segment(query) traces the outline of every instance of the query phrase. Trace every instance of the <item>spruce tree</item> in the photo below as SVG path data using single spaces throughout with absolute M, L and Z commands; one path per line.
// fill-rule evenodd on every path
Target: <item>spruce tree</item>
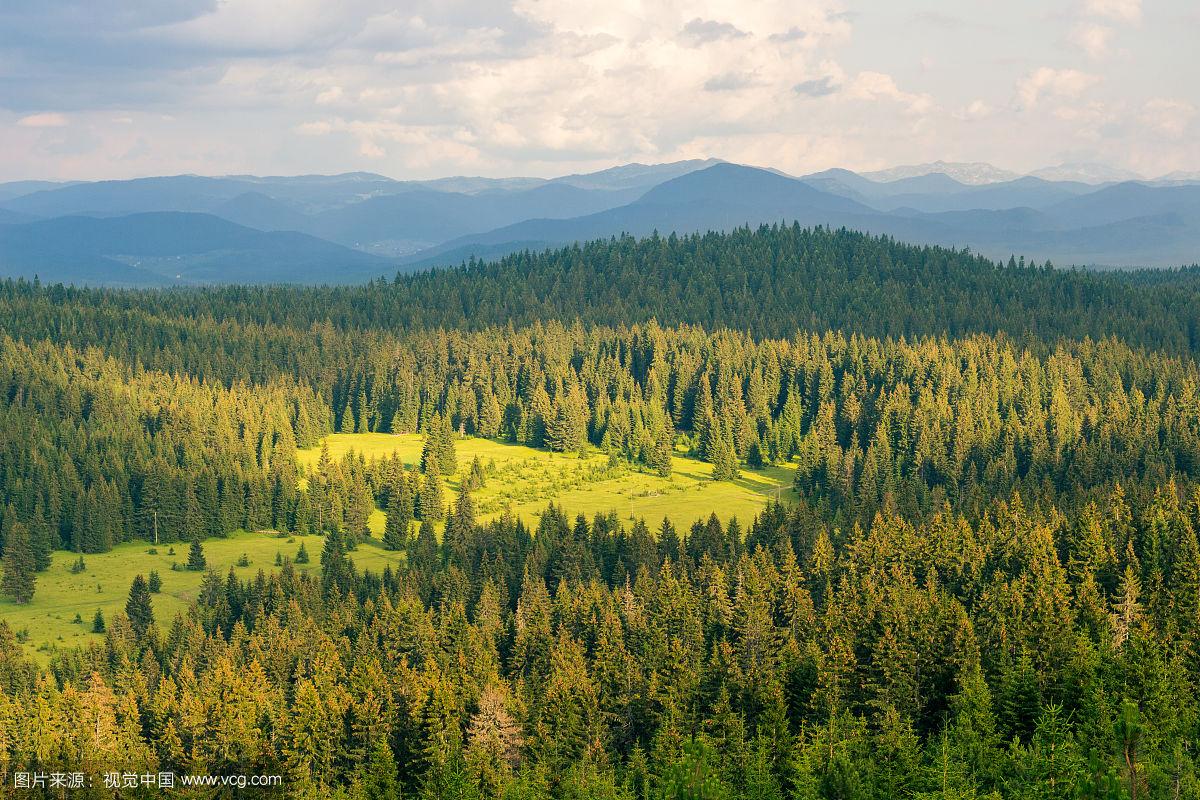
M 160 575 L 157 570 L 151 570 L 149 574 L 148 583 L 148 588 L 151 593 L 160 593 L 162 588 L 162 581 Z
M 201 544 L 199 538 L 193 538 L 189 550 L 187 562 L 187 569 L 193 571 L 204 571 L 207 566 L 206 558 Z
M 386 513 L 387 517 L 382 542 L 385 549 L 396 551 L 405 550 L 411 518 L 411 513 L 400 490 L 397 486 L 390 494 Z
M 443 417 L 441 423 L 442 431 L 438 438 L 438 461 L 442 475 L 454 475 L 458 469 L 458 464 L 455 441 L 457 437 L 452 427 L 449 415 Z
M 36 578 L 35 574 L 36 562 L 28 527 L 19 521 L 15 521 L 8 525 L 4 554 L 4 569 L 2 583 L 3 591 L 18 604 L 28 604 L 33 598 L 35 592 Z
M 295 556 L 295 563 L 300 564 L 305 564 L 310 563 L 310 556 L 305 545 L 302 541 Z
M 95 633 L 104 633 L 106 630 L 106 624 L 104 616 L 101 610 L 98 608 L 93 618 L 92 625 L 92 631 Z
M 353 578 L 351 565 L 347 557 L 344 541 L 340 532 L 332 531 L 327 535 L 321 559 L 322 587 L 327 598 L 343 593 L 351 587 Z
M 439 520 L 443 518 L 445 513 L 445 503 L 443 495 L 442 481 L 439 472 L 436 468 L 437 460 L 434 456 L 431 461 L 435 468 L 425 474 L 418 499 L 419 518 L 423 520 Z
M 144 637 L 148 629 L 154 622 L 150 590 L 145 578 L 139 574 L 132 581 L 125 610 L 135 633 L 139 638 Z
M 714 428 L 711 444 L 709 448 L 709 459 L 713 465 L 712 479 L 717 481 L 734 480 L 740 476 L 736 457 L 728 436 L 719 425 Z
M 36 571 L 44 571 L 52 564 L 52 540 L 50 526 L 40 511 L 32 519 L 30 525 L 30 536 Z

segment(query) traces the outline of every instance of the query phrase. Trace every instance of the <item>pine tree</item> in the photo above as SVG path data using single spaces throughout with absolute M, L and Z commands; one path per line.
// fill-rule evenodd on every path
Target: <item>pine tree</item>
M 160 593 L 162 588 L 162 581 L 160 575 L 157 570 L 150 570 L 148 581 L 148 587 L 151 594 Z
M 31 545 L 34 557 L 35 571 L 44 571 L 52 564 L 51 554 L 53 549 L 50 525 L 39 510 L 32 519 L 29 526 L 30 530 Z
M 207 563 L 203 548 L 198 538 L 193 538 L 190 544 L 187 562 L 187 569 L 193 571 L 203 571 L 207 568 Z
M 321 568 L 322 586 L 328 598 L 345 592 L 352 586 L 353 576 L 352 567 L 347 557 L 343 539 L 341 533 L 337 531 L 331 531 L 327 536 L 321 559 Z
M 435 471 L 426 474 L 421 489 L 418 501 L 421 520 L 438 520 L 443 519 L 445 512 L 445 504 L 442 487 L 442 481 L 440 475 Z
M 669 478 L 672 472 L 673 466 L 672 458 L 674 449 L 674 432 L 671 428 L 669 423 L 661 426 L 655 437 L 650 453 L 648 464 L 660 477 Z
M 406 548 L 411 518 L 411 513 L 405 498 L 397 486 L 390 493 L 386 515 L 387 517 L 382 543 L 386 550 L 401 551 Z
M 106 624 L 104 616 L 101 610 L 97 609 L 92 622 L 92 631 L 95 633 L 104 633 L 106 630 Z
M 734 480 L 740 476 L 737 460 L 727 434 L 722 430 L 720 426 L 716 426 L 713 432 L 712 443 L 709 449 L 709 457 L 713 465 L 712 479 L 717 481 Z
M 27 526 L 17 520 L 8 525 L 4 554 L 4 566 L 2 589 L 12 600 L 19 604 L 27 604 L 32 601 L 35 592 L 36 580 L 35 572 L 36 560 Z
M 125 610 L 135 633 L 139 638 L 143 638 L 154 621 L 150 591 L 146 580 L 140 573 L 132 581 Z
M 310 563 L 310 556 L 307 550 L 304 542 L 301 542 L 296 554 L 295 563 L 300 564 L 305 564 Z

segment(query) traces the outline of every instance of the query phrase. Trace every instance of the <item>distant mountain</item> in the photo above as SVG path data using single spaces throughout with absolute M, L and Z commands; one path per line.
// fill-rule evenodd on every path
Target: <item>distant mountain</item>
M 1124 181 L 1143 180 L 1143 177 L 1131 171 L 1107 165 L 1087 162 L 1073 162 L 1042 168 L 1028 174 L 1049 181 L 1075 181 L 1087 184 L 1100 184 Z
M 14 224 L 28 222 L 36 220 L 36 216 L 6 209 L 0 207 L 0 224 Z
M 352 247 L 396 254 L 405 254 L 449 240 L 534 218 L 560 219 L 580 216 L 623 205 L 636 198 L 639 192 L 626 190 L 608 191 L 583 189 L 568 185 L 546 184 L 521 191 L 467 194 L 420 189 L 402 193 L 377 197 L 329 211 L 308 220 L 303 230 L 317 236 Z
M 587 174 L 574 174 L 552 179 L 551 183 L 560 183 L 586 189 L 615 190 L 640 190 L 644 191 L 668 180 L 722 163 L 719 159 L 696 159 L 663 164 L 649 165 L 634 163 L 619 166 Z
M 891 182 L 905 178 L 910 178 L 933 174 L 945 175 L 962 184 L 975 186 L 1008 181 L 1021 177 L 1018 173 L 998 168 L 990 164 L 982 162 L 947 162 L 938 160 L 930 163 L 892 167 L 888 169 L 862 173 L 862 177 L 878 182 Z
M 1027 176 L 1010 181 L 979 186 L 964 187 L 957 191 L 923 191 L 892 194 L 867 199 L 868 204 L 881 210 L 891 210 L 907 208 L 930 212 L 981 210 L 1000 210 L 1026 207 L 1040 209 L 1079 195 L 1095 191 L 1095 187 L 1076 182 L 1052 182 Z
M 285 201 L 279 200 L 257 191 L 249 191 L 213 206 L 210 211 L 216 216 L 249 227 L 264 231 L 279 231 L 284 230 L 303 231 L 312 224 L 312 217 L 303 213 L 293 205 Z
M 1152 183 L 1200 183 L 1200 171 L 1175 171 L 1156 178 Z
M 819 190 L 802 181 L 765 170 L 722 162 L 662 183 L 628 205 L 585 216 L 565 220 L 533 219 L 455 240 L 418 255 L 414 262 L 427 263 L 432 257 L 480 253 L 469 246 L 477 245 L 499 254 L 504 243 L 512 243 L 509 252 L 527 247 L 532 243 L 545 246 L 604 237 L 621 233 L 644 235 L 657 230 L 662 233 L 730 229 L 742 225 L 795 220 L 807 225 L 833 224 L 872 216 L 874 210 L 852 199 Z
M 211 215 L 179 212 L 155 212 L 116 217 L 62 217 L 18 225 L 0 226 L 0 276 L 40 276 L 42 280 L 109 285 L 163 285 L 209 283 L 354 283 L 394 271 L 389 261 L 295 232 L 264 232 L 240 226 Z
M 796 179 L 759 169 L 730 164 L 721 164 L 663 183 L 628 205 L 566 220 L 534 219 L 453 240 L 405 259 L 409 267 L 458 262 L 471 255 L 483 257 L 616 235 L 718 230 L 783 221 L 846 227 L 914 242 L 971 248 L 996 259 L 1016 254 L 1067 265 L 1131 266 L 1192 263 L 1200 251 L 1200 229 L 1192 192 L 1200 187 L 1157 187 L 1140 184 L 1124 184 L 1100 190 L 1078 183 L 1057 184 L 1032 177 L 981 186 L 966 186 L 937 173 L 880 184 L 846 171 L 829 171 Z M 891 194 L 887 188 L 895 185 L 948 190 Z
M 85 183 L 21 182 L 0 185 L 0 269 L 6 274 L 41 272 L 89 282 L 167 284 L 214 281 L 353 281 L 391 271 L 401 261 L 410 269 L 617 235 L 703 231 L 780 222 L 846 227 L 914 242 L 963 247 L 1000 259 L 1016 254 L 1066 265 L 1134 266 L 1194 263 L 1200 252 L 1200 183 L 1179 172 L 1152 182 L 1111 181 L 1120 171 L 1088 165 L 1063 165 L 1049 172 L 1086 180 L 1059 180 L 1029 176 L 1000 180 L 1011 173 L 982 164 L 932 163 L 864 174 L 838 168 L 795 178 L 779 172 L 709 159 L 652 165 L 628 164 L 600 171 L 548 179 L 459 177 L 401 182 L 374 173 L 286 176 L 176 176 Z
M 525 180 L 457 179 L 423 182 L 400 182 L 368 173 L 325 176 L 270 177 L 234 176 L 214 178 L 188 175 L 56 186 L 9 199 L 0 206 L 15 221 L 62 216 L 113 216 L 162 211 L 209 213 L 247 227 L 266 231 L 294 230 L 371 252 L 387 254 L 407 253 L 465 235 L 537 217 L 567 218 L 627 204 L 646 189 L 639 183 L 651 180 L 656 168 L 637 166 L 632 171 L 597 177 L 571 176 L 581 182 L 603 185 L 627 183 L 633 188 L 591 189 L 566 182 L 536 180 L 531 188 Z M 663 175 L 674 175 L 688 167 L 666 164 Z M 448 191 L 451 186 L 473 191 Z
M 1126 182 L 1104 188 L 1092 193 L 1066 200 L 1047 209 L 1048 213 L 1065 226 L 1093 226 L 1134 219 L 1175 215 L 1186 223 L 1200 225 L 1200 185 L 1156 186 L 1139 182 Z
M 37 191 L 3 201 L 4 208 L 45 217 L 72 215 L 111 216 L 156 211 L 181 211 L 210 212 L 222 204 L 250 191 L 289 203 L 302 211 L 317 212 L 387 192 L 404 191 L 404 184 L 365 172 L 334 176 L 259 177 L 251 176 L 210 177 L 185 175 L 70 184 Z
M 0 183 L 0 202 L 35 192 L 57 188 L 69 184 L 50 181 L 26 180 Z

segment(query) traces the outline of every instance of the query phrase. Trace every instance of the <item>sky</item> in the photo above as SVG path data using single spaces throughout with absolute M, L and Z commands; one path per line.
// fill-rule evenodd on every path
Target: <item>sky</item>
M 713 157 L 801 174 L 832 167 L 866 170 L 937 160 L 986 162 L 1020 172 L 1063 162 L 1098 162 L 1150 176 L 1200 169 L 1200 5 L 1192 0 L 967 0 L 707 0 L 407 0 L 44 0 L 0 5 L 0 180 L 121 178 L 168 174 L 295 174 L 370 171 L 401 179 L 461 175 L 548 177 L 635 161 L 646 163 Z

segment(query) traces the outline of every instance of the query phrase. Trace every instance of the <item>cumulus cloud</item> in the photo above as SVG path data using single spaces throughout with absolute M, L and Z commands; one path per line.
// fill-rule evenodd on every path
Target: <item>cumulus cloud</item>
M 1200 95 L 1189 83 L 1140 95 L 1149 79 L 1114 80 L 1146 60 L 1108 58 L 1116 52 L 1144 55 L 1150 29 L 1136 0 L 1074 0 L 1056 49 L 1036 38 L 1029 41 L 1031 64 L 1054 64 L 1022 72 L 1008 60 L 1011 26 L 1045 24 L 1033 12 L 977 6 L 913 15 L 846 11 L 846 0 L 475 0 L 174 0 L 158 3 L 111 0 L 60 0 L 50 3 L 0 4 L 0 146 L 13 156 L 0 164 L 1 177 L 111 177 L 114 169 L 137 173 L 305 172 L 368 169 L 408 178 L 450 173 L 559 174 L 623 162 L 714 156 L 801 172 L 835 166 L 869 169 L 896 163 L 968 157 L 1034 167 L 1059 159 L 1055 142 L 1082 140 L 1117 159 L 1157 160 L 1164 170 L 1194 168 L 1200 159 L 1193 117 Z M 1086 72 L 1058 62 L 1064 46 L 1088 61 Z M 1188 44 L 1182 25 L 1170 31 L 1178 53 Z M 1013 116 L 1013 106 L 1041 112 Z M 971 35 L 945 38 L 956 27 Z
M 990 105 L 981 99 L 976 99 L 964 107 L 953 113 L 954 118 L 961 121 L 977 121 L 991 116 L 995 113 L 995 109 Z
M 1056 69 L 1048 67 L 1040 67 L 1022 79 L 1018 84 L 1017 91 L 1020 102 L 1027 109 L 1033 109 L 1044 97 L 1053 97 L 1069 99 L 1077 97 L 1100 81 L 1097 76 L 1074 69 Z
M 1071 32 L 1071 41 L 1091 57 L 1095 59 L 1101 58 L 1108 54 L 1113 34 L 1112 29 L 1104 25 L 1090 24 L 1079 24 Z
M 705 20 L 697 17 L 684 24 L 682 31 L 684 38 L 696 44 L 703 44 L 720 40 L 741 38 L 749 35 L 728 22 L 720 22 L 712 20 Z
M 832 94 L 837 90 L 836 84 L 832 78 L 828 76 L 811 79 L 799 82 L 793 86 L 793 91 L 800 95 L 812 97 L 820 97 Z
M 752 87 L 758 83 L 756 76 L 752 73 L 732 71 L 711 77 L 703 85 L 705 90 L 711 92 L 734 91 Z
M 1136 23 L 1141 20 L 1142 12 L 1141 0 L 1086 0 L 1085 8 L 1088 13 L 1116 21 L 1130 23 Z
M 846 93 L 848 97 L 870 101 L 889 100 L 905 106 L 911 113 L 919 114 L 930 110 L 933 104 L 932 98 L 928 94 L 912 93 L 901 90 L 891 75 L 872 71 L 865 71 L 858 74 L 848 87 Z
M 64 127 L 68 124 L 66 116 L 60 113 L 52 112 L 43 113 L 28 115 L 17 120 L 16 124 L 21 127 L 30 128 L 55 128 Z
M 1192 120 L 1196 115 L 1196 108 L 1190 103 L 1181 100 L 1170 98 L 1154 98 L 1145 103 L 1143 107 L 1143 118 L 1152 127 L 1160 133 L 1172 138 L 1180 138 L 1185 134 Z

